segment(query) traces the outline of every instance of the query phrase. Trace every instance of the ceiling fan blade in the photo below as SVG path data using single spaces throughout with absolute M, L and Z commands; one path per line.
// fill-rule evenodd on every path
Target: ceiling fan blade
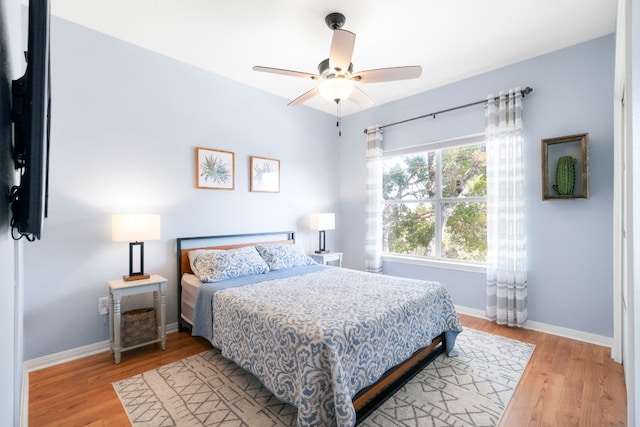
M 276 68 L 260 66 L 254 66 L 251 68 L 255 71 L 264 72 L 283 75 L 295 77 L 307 78 L 315 80 L 321 79 L 319 75 L 303 72 L 291 70 Z
M 349 97 L 349 99 L 355 103 L 362 108 L 366 108 L 371 107 L 374 103 L 373 101 L 367 94 L 357 87 L 354 87 Z
M 329 56 L 329 62 L 330 68 L 338 73 L 345 73 L 349 68 L 354 48 L 356 35 L 350 31 L 339 29 L 334 29 Z
M 363 71 L 354 74 L 351 79 L 360 83 L 372 83 L 394 81 L 399 80 L 412 79 L 420 77 L 422 70 L 421 66 L 405 66 L 401 67 L 394 67 L 375 69 Z
M 316 87 L 304 93 L 289 103 L 288 106 L 296 106 L 301 104 L 307 101 L 315 96 L 319 93 L 319 89 Z

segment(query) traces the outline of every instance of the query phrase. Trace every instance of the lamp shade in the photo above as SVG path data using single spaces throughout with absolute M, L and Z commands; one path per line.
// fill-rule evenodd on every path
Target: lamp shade
M 330 101 L 338 102 L 349 97 L 353 89 L 354 83 L 353 81 L 342 77 L 334 77 L 323 81 L 319 86 L 319 89 L 321 96 Z
M 124 241 L 133 242 L 155 240 L 160 239 L 160 215 L 156 214 L 112 214 L 112 241 Z
M 335 229 L 335 213 L 319 213 L 317 214 L 312 214 L 310 217 L 310 230 L 331 230 Z

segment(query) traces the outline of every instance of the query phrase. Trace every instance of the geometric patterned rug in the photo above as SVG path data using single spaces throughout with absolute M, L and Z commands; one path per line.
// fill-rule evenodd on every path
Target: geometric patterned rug
M 471 329 L 466 328 L 458 336 L 456 343 L 457 357 L 451 357 L 441 354 L 358 425 L 370 427 L 405 426 L 497 426 L 534 350 L 534 345 Z M 296 418 L 296 408 L 279 401 L 253 376 L 221 356 L 218 350 L 213 349 L 112 384 L 134 427 L 147 427 L 174 426 L 178 427 L 207 426 L 294 426 Z

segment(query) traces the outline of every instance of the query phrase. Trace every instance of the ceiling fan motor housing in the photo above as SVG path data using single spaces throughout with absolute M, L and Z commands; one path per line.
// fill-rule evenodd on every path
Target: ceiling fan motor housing
M 330 59 L 328 58 L 319 63 L 318 66 L 318 71 L 320 75 L 326 78 L 331 78 L 335 77 L 335 73 L 333 71 L 330 67 Z M 353 65 L 351 62 L 345 74 L 345 75 L 349 75 L 352 73 L 353 69 Z
M 339 13 L 334 13 L 329 14 L 325 17 L 325 21 L 327 25 L 331 30 L 340 29 L 345 24 L 346 20 L 345 16 L 343 14 Z

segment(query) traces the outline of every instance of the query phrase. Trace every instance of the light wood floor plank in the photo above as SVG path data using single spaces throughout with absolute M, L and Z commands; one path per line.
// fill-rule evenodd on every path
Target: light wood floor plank
M 477 318 L 461 315 L 463 326 L 535 344 L 536 348 L 529 364 L 500 423 L 500 427 L 521 426 L 626 426 L 626 396 L 622 366 L 612 361 L 607 348 L 528 330 L 502 327 Z M 167 351 L 163 351 L 153 345 L 123 353 L 121 363 L 115 366 L 111 352 L 107 352 L 32 372 L 29 376 L 29 426 L 89 426 L 96 427 L 129 425 L 128 420 L 111 383 L 204 351 L 211 346 L 203 339 L 191 337 L 186 333 L 173 333 L 168 335 Z

